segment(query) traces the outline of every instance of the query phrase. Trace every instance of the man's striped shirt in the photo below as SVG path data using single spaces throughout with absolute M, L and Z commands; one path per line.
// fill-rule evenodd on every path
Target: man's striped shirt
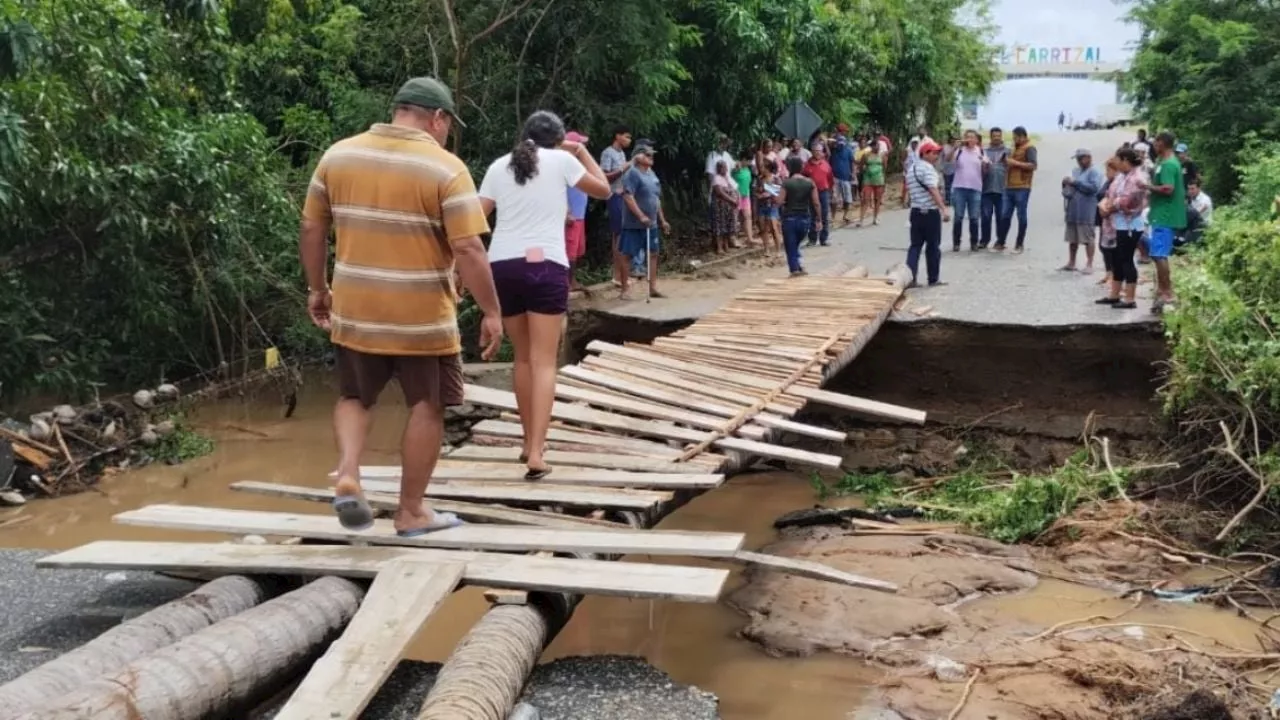
M 467 166 L 425 132 L 401 126 L 376 123 L 368 132 L 337 142 L 322 156 L 311 181 L 303 213 L 307 219 L 332 223 L 336 236 L 336 261 L 333 275 L 332 342 L 342 346 L 371 354 L 445 356 L 461 352 L 452 276 L 454 242 L 490 231 Z
M 911 209 L 932 210 L 940 209 L 928 190 L 939 186 L 939 175 L 934 167 L 925 161 L 916 161 L 906 171 L 907 184 L 910 204 Z

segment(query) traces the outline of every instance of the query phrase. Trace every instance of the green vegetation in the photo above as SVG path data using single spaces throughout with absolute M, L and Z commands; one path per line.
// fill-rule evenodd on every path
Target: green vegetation
M 197 432 L 186 425 L 179 418 L 176 422 L 174 431 L 161 439 L 149 452 L 154 459 L 171 464 L 177 464 L 202 457 L 211 454 L 215 448 L 214 440 Z
M 958 522 L 974 532 L 999 541 L 1011 543 L 1034 539 L 1081 504 L 1121 496 L 1128 484 L 1130 472 L 1125 469 L 1110 470 L 1083 449 L 1053 472 L 1042 475 L 1024 475 L 994 468 L 989 462 L 975 461 L 962 472 L 945 478 L 919 479 L 904 483 L 882 473 L 867 475 L 849 474 L 830 487 L 814 478 L 820 497 L 832 495 L 860 495 L 869 506 L 876 509 L 918 508 L 932 519 Z
M 659 142 L 671 216 L 699 217 L 701 164 L 718 131 L 748 143 L 764 136 L 785 104 L 803 98 L 830 122 L 873 123 L 902 136 L 920 115 L 936 126 L 950 121 L 959 95 L 982 95 L 994 79 L 987 0 L 635 0 L 491 0 L 420 2 L 385 0 L 0 0 L 0 391 L 7 398 L 26 393 L 90 394 L 94 382 L 120 387 L 191 375 L 274 343 L 292 355 L 324 346 L 319 333 L 306 327 L 295 246 L 299 197 L 319 151 L 385 117 L 392 90 L 410 75 L 436 74 L 451 84 L 470 127 L 454 138 L 454 148 L 477 170 L 509 148 L 520 119 L 534 108 L 553 108 L 602 147 L 613 124 L 621 121 Z M 607 263 L 607 243 L 592 242 L 591 262 Z
M 1196 160 L 1206 176 L 1212 196 L 1223 202 L 1233 195 L 1241 178 L 1236 168 L 1253 161 L 1258 156 L 1258 144 L 1280 141 L 1280 85 L 1274 81 L 1280 71 L 1280 7 L 1268 2 L 1223 2 L 1219 0 L 1135 0 L 1131 18 L 1141 27 L 1141 37 L 1130 72 L 1125 79 L 1125 86 L 1154 128 L 1172 128 L 1192 149 Z

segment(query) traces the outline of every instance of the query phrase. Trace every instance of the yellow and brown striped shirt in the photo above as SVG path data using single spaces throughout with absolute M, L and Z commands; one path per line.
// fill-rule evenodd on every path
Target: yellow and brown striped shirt
M 308 220 L 332 223 L 336 236 L 336 260 L 333 275 L 332 340 L 335 344 L 371 354 L 445 356 L 461 352 L 452 277 L 454 258 L 451 243 L 490 231 L 467 166 L 424 131 L 388 124 L 375 124 L 365 133 L 337 142 L 325 152 L 312 177 L 303 213 Z

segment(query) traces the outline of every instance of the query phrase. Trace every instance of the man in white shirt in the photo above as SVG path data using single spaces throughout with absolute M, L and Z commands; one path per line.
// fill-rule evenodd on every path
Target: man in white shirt
M 1198 182 L 1192 182 L 1186 187 L 1189 208 L 1197 213 L 1199 217 L 1199 224 L 1206 227 L 1212 223 L 1213 207 L 1213 203 L 1209 195 L 1202 190 Z

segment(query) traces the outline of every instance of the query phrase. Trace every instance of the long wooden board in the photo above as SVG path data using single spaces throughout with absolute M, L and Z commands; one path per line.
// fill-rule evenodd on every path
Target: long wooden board
M 922 425 L 926 422 L 927 413 L 923 411 L 828 391 L 815 388 L 795 387 L 790 392 L 811 401 L 848 410 L 867 417 L 892 420 Z
M 672 500 L 675 495 L 669 491 L 629 489 L 625 488 L 596 488 L 584 486 L 559 485 L 545 482 L 520 483 L 450 482 L 452 483 L 428 486 L 426 498 L 451 497 L 476 498 L 516 505 L 561 505 L 573 507 L 649 510 Z M 365 491 L 395 494 L 399 492 L 399 480 L 370 479 L 361 481 Z
M 729 402 L 741 406 L 750 406 L 759 398 L 746 392 L 707 382 L 703 379 L 676 372 L 668 372 L 659 367 L 647 364 L 629 363 L 603 356 L 589 356 L 583 359 L 581 366 L 632 382 L 658 387 L 676 388 L 697 396 Z M 767 404 L 766 411 L 789 417 L 798 412 L 798 406 L 794 407 L 784 401 Z
M 628 554 L 676 555 L 703 557 L 729 557 L 742 547 L 744 536 L 740 533 L 539 528 L 485 524 L 474 524 L 441 530 L 416 537 L 399 537 L 390 520 L 376 520 L 372 528 L 362 531 L 347 530 L 331 515 L 280 513 L 193 506 L 153 505 L 114 515 L 114 522 L 128 525 L 237 534 L 283 535 L 328 540 L 367 542 L 373 544 L 450 549 L 487 550 L 509 552 L 549 551 L 619 555 Z
M 717 488 L 725 479 L 724 474 L 676 472 L 689 466 L 641 457 L 547 451 L 543 457 L 555 467 L 547 480 L 558 484 L 600 487 L 668 489 Z M 525 469 L 519 458 L 520 449 L 512 447 L 463 446 L 449 456 L 463 461 L 442 461 L 432 476 L 437 479 L 503 482 L 530 484 L 524 477 Z M 401 479 L 401 466 L 360 466 L 361 479 Z M 621 460 L 613 464 L 630 468 L 626 470 L 608 470 L 595 467 L 574 467 L 576 462 L 588 462 L 605 465 L 610 457 Z M 653 467 L 653 472 L 643 471 Z
M 423 623 L 454 590 L 463 577 L 465 564 L 430 562 L 401 557 L 383 564 L 355 615 L 339 638 L 312 667 L 287 702 L 275 716 L 275 720 L 356 720 L 385 681 Z
M 115 570 L 131 569 L 162 572 L 197 572 L 215 574 L 276 574 L 309 576 L 336 575 L 358 579 L 374 577 L 386 562 L 405 557 L 438 562 L 465 562 L 464 581 L 469 585 L 520 590 L 610 595 L 695 602 L 716 602 L 729 575 L 726 569 L 663 564 L 576 559 L 493 553 L 390 547 L 362 547 L 311 545 L 244 545 L 221 543 L 98 541 L 37 560 L 37 567 L 48 568 Z
M 838 469 L 843 462 L 840 456 L 812 452 L 790 447 L 775 445 L 739 438 L 725 437 L 715 441 L 715 447 L 771 458 L 820 467 Z M 612 466 L 634 471 L 638 474 L 653 474 L 680 468 L 685 465 L 663 461 L 654 461 L 644 458 L 610 455 L 548 451 L 543 455 L 550 465 L 588 465 L 596 467 Z M 487 462 L 520 463 L 520 448 L 505 448 L 465 446 L 452 452 L 449 457 Z M 718 478 L 715 487 L 723 482 L 723 475 L 701 475 L 700 478 Z M 659 485 L 655 484 L 648 487 L 670 489 L 677 486 L 667 484 Z M 549 479 L 557 480 L 554 470 Z M 697 487 L 686 483 L 678 487 Z
M 672 459 L 680 456 L 681 451 L 660 442 L 563 428 L 551 427 L 548 431 L 548 440 L 595 446 L 640 455 Z M 496 419 L 486 419 L 471 427 L 473 434 L 484 434 L 519 439 L 523 439 L 523 429 L 519 423 Z
M 631 527 L 621 523 L 565 514 L 528 510 L 492 505 L 443 500 L 433 500 L 429 506 L 435 510 L 452 512 L 467 521 L 492 522 L 514 525 L 529 525 L 547 527 L 574 528 L 627 529 Z M 331 503 L 335 492 L 329 488 L 317 488 L 280 484 L 246 481 L 231 484 L 232 490 L 270 496 L 326 503 Z M 394 511 L 399 505 L 398 494 L 367 492 L 365 497 L 375 510 Z

